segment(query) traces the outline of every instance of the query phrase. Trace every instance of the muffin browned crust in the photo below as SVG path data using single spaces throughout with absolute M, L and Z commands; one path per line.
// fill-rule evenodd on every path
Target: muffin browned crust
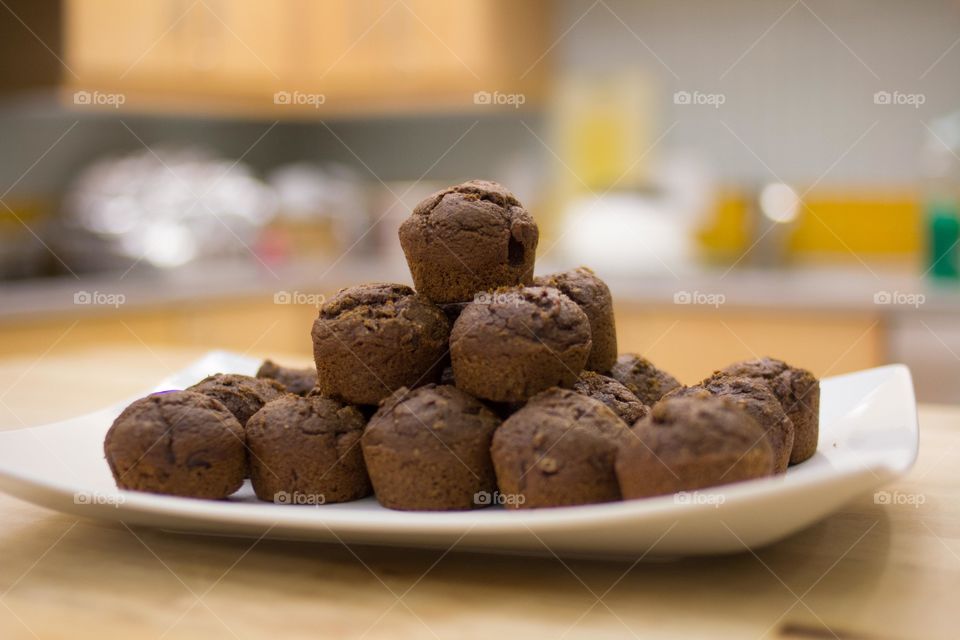
M 287 392 L 301 396 L 305 396 L 316 386 L 317 375 L 315 367 L 307 368 L 292 368 L 279 365 L 268 359 L 262 363 L 256 374 L 256 378 L 275 380 L 284 386 Z
M 487 301 L 476 301 L 467 306 L 454 325 L 450 341 L 451 362 L 457 386 L 477 397 L 498 402 L 522 401 L 552 386 L 572 386 L 583 368 L 591 347 L 589 321 L 581 309 L 557 289 L 542 287 L 517 287 L 497 290 Z
M 624 499 L 640 498 L 693 490 L 771 475 L 773 471 L 773 453 L 761 427 L 730 399 L 714 396 L 703 389 L 684 397 L 666 398 L 655 405 L 648 416 L 638 422 L 632 429 L 638 439 L 629 439 L 619 451 L 616 462 L 616 472 Z
M 535 254 L 539 235 L 536 223 L 511 192 L 495 182 L 474 180 L 436 192 L 418 204 L 411 215 L 400 227 L 399 236 L 417 291 L 437 304 L 469 301 L 476 292 L 532 282 Z
M 652 406 L 669 392 L 681 386 L 679 382 L 670 374 L 657 368 L 647 359 L 636 354 L 629 353 L 620 355 L 612 369 L 611 376 L 632 391 L 645 405 Z
M 258 378 L 237 374 L 218 373 L 205 378 L 186 390 L 202 393 L 223 403 L 233 414 L 242 425 L 266 403 L 282 396 L 287 391 L 283 385 L 274 380 Z
M 808 370 L 792 367 L 783 361 L 772 358 L 761 358 L 732 364 L 720 372 L 729 375 L 756 378 L 764 381 L 781 403 L 785 412 L 793 424 L 795 433 L 790 463 L 796 464 L 809 458 L 817 451 L 819 430 L 819 406 L 820 398 L 819 381 Z
M 318 378 L 317 389 L 324 395 L 341 399 L 352 404 L 375 404 L 402 386 L 412 387 L 434 381 L 442 368 L 449 335 L 449 323 L 442 311 L 405 285 L 374 283 L 341 290 L 335 297 L 322 305 L 312 333 Z
M 649 407 L 645 405 L 626 387 L 614 379 L 592 371 L 583 371 L 574 386 L 575 391 L 599 401 L 607 406 L 628 425 L 632 425 L 649 412 Z
M 581 267 L 567 271 L 535 278 L 534 283 L 539 286 L 556 287 L 582 308 L 588 318 L 591 330 L 592 348 L 585 366 L 586 369 L 602 373 L 609 373 L 617 359 L 617 341 L 612 297 L 608 286 L 588 268 Z
M 784 473 L 788 467 L 794 439 L 794 430 L 793 423 L 784 411 L 780 402 L 763 381 L 752 378 L 736 377 L 718 373 L 695 386 L 675 390 L 667 394 L 667 398 L 684 396 L 694 394 L 703 389 L 714 395 L 730 399 L 749 414 L 759 424 L 771 446 L 774 457 L 774 473 Z
M 363 453 L 378 501 L 387 508 L 405 510 L 463 510 L 490 505 L 489 499 L 497 489 L 490 453 L 491 437 L 501 421 L 478 400 L 453 386 L 428 385 L 413 390 L 401 389 L 385 400 L 369 423 L 362 440 Z
M 332 399 L 316 396 L 306 398 L 289 394 L 267 404 L 248 421 L 245 431 L 250 455 L 250 477 L 257 497 L 262 500 L 292 504 L 319 504 L 351 501 L 367 496 L 371 491 L 359 442 L 366 422 L 358 409 Z
M 504 422 L 494 435 L 491 451 L 499 488 L 506 498 L 505 505 L 514 508 L 536 508 L 598 503 L 620 500 L 620 494 L 613 466 L 619 444 L 623 439 L 630 439 L 628 428 L 608 407 L 596 400 L 570 390 L 553 388 L 536 396 Z
M 245 474 L 246 455 L 243 428 L 231 412 L 219 401 L 199 393 L 188 391 L 174 391 L 150 395 L 133 402 L 115 420 L 106 435 L 103 449 L 118 488 L 187 497 L 217 499 L 231 495 L 242 485 Z

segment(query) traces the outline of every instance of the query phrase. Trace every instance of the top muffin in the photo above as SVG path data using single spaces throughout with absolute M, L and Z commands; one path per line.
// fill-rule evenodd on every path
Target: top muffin
M 534 219 L 511 192 L 493 181 L 473 180 L 436 192 L 419 203 L 411 215 L 400 227 L 399 238 L 408 263 L 417 292 L 437 303 L 461 302 L 471 300 L 476 293 L 504 286 L 532 283 L 536 248 L 538 243 L 539 231 Z

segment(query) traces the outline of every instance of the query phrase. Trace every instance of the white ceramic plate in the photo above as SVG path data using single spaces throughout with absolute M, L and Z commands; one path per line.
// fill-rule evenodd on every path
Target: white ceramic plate
M 381 508 L 372 498 L 345 504 L 291 506 L 257 502 L 248 484 L 228 501 L 205 501 L 117 490 L 103 456 L 102 443 L 107 429 L 126 403 L 59 423 L 34 428 L 0 432 L 0 488 L 13 495 L 45 507 L 77 515 L 174 530 L 368 544 L 435 547 L 510 552 L 631 557 L 732 552 L 771 543 L 816 522 L 853 497 L 887 483 L 911 468 L 918 451 L 918 426 L 911 376 L 906 366 L 891 365 L 822 380 L 820 445 L 816 456 L 780 476 L 719 487 L 710 492 L 577 507 L 513 511 L 491 508 L 468 512 L 398 512 Z M 187 387 L 208 374 L 221 371 L 253 374 L 259 361 L 223 352 L 214 352 L 157 386 L 156 390 Z

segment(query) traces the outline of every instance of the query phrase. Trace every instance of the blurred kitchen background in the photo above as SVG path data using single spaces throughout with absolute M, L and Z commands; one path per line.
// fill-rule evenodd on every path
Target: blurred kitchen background
M 921 400 L 960 403 L 960 222 L 960 3 L 955 0 L 730 0 L 725 2 L 649 0 L 283 0 L 269 3 L 252 0 L 4 0 L 0 19 L 0 356 L 34 356 L 73 349 L 103 350 L 142 350 L 144 359 L 159 347 L 224 348 L 258 355 L 310 353 L 309 327 L 318 302 L 343 286 L 370 280 L 410 281 L 395 232 L 416 202 L 437 188 L 474 177 L 498 180 L 516 192 L 541 226 L 538 273 L 584 264 L 594 267 L 614 291 L 621 350 L 638 350 L 688 383 L 733 360 L 769 353 L 829 376 L 893 361 L 911 365 Z

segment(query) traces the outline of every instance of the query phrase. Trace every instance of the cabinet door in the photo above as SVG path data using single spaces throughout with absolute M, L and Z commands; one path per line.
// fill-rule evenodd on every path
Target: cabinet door
M 349 98 L 364 96 L 413 96 L 418 92 L 437 93 L 465 87 L 465 77 L 475 84 L 485 62 L 483 52 L 487 9 L 481 0 L 468 0 L 452 3 L 421 0 L 352 2 L 348 0 L 312 4 L 302 26 L 302 39 L 308 43 L 310 68 L 303 69 L 303 82 L 328 94 Z
M 263 93 L 279 82 L 293 56 L 293 48 L 289 46 L 292 27 L 289 21 L 282 19 L 287 2 L 272 5 L 277 12 L 266 12 L 266 5 L 255 0 L 209 0 L 202 2 L 187 0 L 66 0 L 65 5 L 65 47 L 68 60 L 77 77 L 68 79 L 79 88 L 97 87 L 144 92 L 180 94 L 203 94 L 217 92 Z
M 180 53 L 176 46 L 182 20 L 181 13 L 188 7 L 179 2 L 153 1 L 149 0 L 135 3 L 122 0 L 67 0 L 64 4 L 65 19 L 64 23 L 65 51 L 71 67 L 77 75 L 76 83 L 100 82 L 109 79 L 113 85 L 122 79 L 174 74 L 180 65 Z
M 451 3 L 434 0 L 282 0 L 268 3 L 261 0 L 65 0 L 65 54 L 77 77 L 67 77 L 68 88 L 126 93 L 127 103 L 154 108 L 193 104 L 227 110 L 241 109 L 274 117 L 367 111 L 388 113 L 399 110 L 473 109 L 474 91 L 525 92 L 528 102 L 541 92 L 546 64 L 539 60 L 549 47 L 547 8 L 541 0 L 460 0 Z M 324 99 L 294 100 L 274 103 L 275 92 L 322 94 Z

